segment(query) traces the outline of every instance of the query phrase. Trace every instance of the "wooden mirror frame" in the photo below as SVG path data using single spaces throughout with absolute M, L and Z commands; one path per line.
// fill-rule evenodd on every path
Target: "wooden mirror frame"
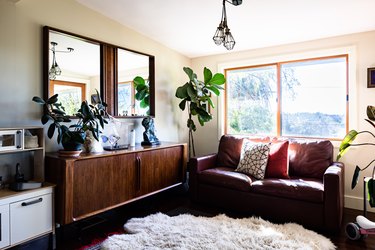
M 100 94 L 102 98 L 108 105 L 107 110 L 110 115 L 121 118 L 142 118 L 147 116 L 136 116 L 132 115 L 126 116 L 118 116 L 117 97 L 117 84 L 118 72 L 117 68 L 118 64 L 117 59 L 117 49 L 121 49 L 149 57 L 149 77 L 150 99 L 150 107 L 149 105 L 150 112 L 148 116 L 155 117 L 155 57 L 151 55 L 133 50 L 110 44 L 90 38 L 47 26 L 43 26 L 43 85 L 44 83 L 43 92 L 43 96 L 46 100 L 49 96 L 49 54 L 50 48 L 49 50 L 50 43 L 49 34 L 51 31 L 60 33 L 90 42 L 98 44 L 100 47 Z

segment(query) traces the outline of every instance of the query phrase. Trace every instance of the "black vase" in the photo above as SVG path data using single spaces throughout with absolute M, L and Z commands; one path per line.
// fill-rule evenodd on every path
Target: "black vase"
M 78 151 L 82 150 L 83 142 L 86 136 L 85 132 L 70 131 L 67 133 L 63 134 L 62 139 L 62 143 L 64 150 L 69 151 Z

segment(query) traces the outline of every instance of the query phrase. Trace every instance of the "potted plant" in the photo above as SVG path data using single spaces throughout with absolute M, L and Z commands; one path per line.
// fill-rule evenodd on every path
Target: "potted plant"
M 105 109 L 107 105 L 104 101 L 103 103 L 97 91 L 97 96 L 99 97 L 98 102 L 94 105 L 89 104 L 86 100 L 82 102 L 80 108 L 75 115 L 78 117 L 77 123 L 69 126 L 69 127 L 62 123 L 70 123 L 71 121 L 70 117 L 66 115 L 65 110 L 61 103 L 58 103 L 58 94 L 56 94 L 46 100 L 36 96 L 32 98 L 33 101 L 44 106 L 45 113 L 41 116 L 41 121 L 43 125 L 51 121 L 46 135 L 51 139 L 57 129 L 57 143 L 63 145 L 64 150 L 69 151 L 77 151 L 81 150 L 83 144 L 86 136 L 86 131 L 90 131 L 95 139 L 99 142 L 99 132 L 100 134 L 99 126 L 104 129 L 104 124 L 108 122 L 104 119 L 107 115 Z
M 135 98 L 136 100 L 140 101 L 140 107 L 142 108 L 149 108 L 149 107 L 150 103 L 150 95 L 149 82 L 143 78 L 139 76 L 136 76 L 133 80 L 134 86 L 136 91 Z M 146 113 L 148 116 L 150 112 L 150 110 L 148 109 Z
M 351 130 L 343 139 L 340 145 L 339 152 L 337 156 L 337 161 L 348 151 L 350 147 L 369 146 L 375 146 L 375 135 L 371 132 L 366 130 L 362 131 Z M 368 196 L 371 207 L 375 207 L 375 165 L 374 165 L 372 174 L 371 178 L 367 181 L 368 189 L 367 187 L 368 192 Z M 354 189 L 358 182 L 360 172 L 363 171 L 375 163 L 375 159 L 371 160 L 365 167 L 361 168 L 357 165 L 354 171 L 352 179 L 351 188 Z M 367 106 L 367 115 L 368 119 L 364 119 L 375 128 L 375 106 Z M 372 142 L 354 143 L 357 137 L 362 134 L 369 134 L 373 140 Z
M 208 105 L 214 108 L 214 105 L 211 99 L 212 94 L 219 96 L 221 92 L 219 91 L 223 89 L 222 85 L 226 82 L 224 75 L 220 73 L 213 74 L 209 69 L 205 67 L 203 71 L 204 79 L 203 81 L 199 80 L 193 70 L 188 67 L 184 67 L 183 70 L 188 76 L 190 80 L 183 85 L 177 88 L 175 96 L 182 100 L 179 104 L 180 109 L 184 111 L 187 108 L 188 113 L 187 126 L 189 129 L 189 158 L 191 155 L 191 150 L 195 157 L 195 147 L 194 143 L 193 132 L 196 131 L 196 126 L 193 119 L 193 116 L 196 116 L 201 126 L 204 126 L 204 124 L 212 119 L 212 116 L 208 110 Z

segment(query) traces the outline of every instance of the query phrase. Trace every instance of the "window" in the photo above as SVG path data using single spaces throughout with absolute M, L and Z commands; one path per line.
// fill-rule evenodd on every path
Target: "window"
M 129 114 L 134 114 L 134 108 L 135 102 L 134 95 L 135 97 L 134 90 L 134 86 L 132 81 L 127 81 L 129 82 L 120 82 L 118 85 L 118 114 L 124 116 L 131 115 Z
M 225 118 L 225 133 L 234 134 L 248 134 L 280 136 L 306 137 L 340 139 L 346 134 L 347 130 L 347 55 L 337 56 L 287 62 L 279 62 L 272 64 L 229 69 L 225 70 L 227 80 L 225 96 L 226 101 Z
M 83 100 L 86 100 L 86 85 L 82 83 L 62 81 L 55 80 L 51 80 L 49 88 L 50 96 L 56 94 L 60 95 L 58 97 L 60 103 L 65 107 L 65 111 L 67 115 L 75 115 L 80 108 Z

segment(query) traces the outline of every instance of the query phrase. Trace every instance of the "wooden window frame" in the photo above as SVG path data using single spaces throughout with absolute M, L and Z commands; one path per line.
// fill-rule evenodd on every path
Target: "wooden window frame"
M 49 85 L 49 96 L 55 95 L 54 90 L 55 85 L 70 86 L 77 87 L 81 88 L 81 101 L 86 100 L 86 84 L 82 83 L 66 81 L 58 80 L 50 80 Z
M 224 71 L 225 78 L 227 79 L 228 70 L 229 71 L 245 69 L 258 68 L 270 66 L 276 66 L 277 96 L 276 133 L 276 137 L 281 137 L 281 97 L 281 68 L 283 64 L 303 62 L 309 61 L 326 60 L 337 58 L 345 58 L 346 66 L 346 99 L 345 124 L 346 134 L 349 130 L 349 54 L 340 54 L 339 55 L 327 56 L 311 58 L 283 61 L 273 63 L 265 64 L 254 65 L 229 68 L 225 68 Z M 224 134 L 228 134 L 228 108 L 227 110 L 228 102 L 228 98 L 226 89 L 225 87 L 224 94 Z M 282 137 L 305 138 L 318 138 L 316 137 L 288 136 L 287 136 Z M 323 138 L 317 137 L 320 139 L 328 139 L 334 141 L 338 141 L 342 139 L 337 138 Z

